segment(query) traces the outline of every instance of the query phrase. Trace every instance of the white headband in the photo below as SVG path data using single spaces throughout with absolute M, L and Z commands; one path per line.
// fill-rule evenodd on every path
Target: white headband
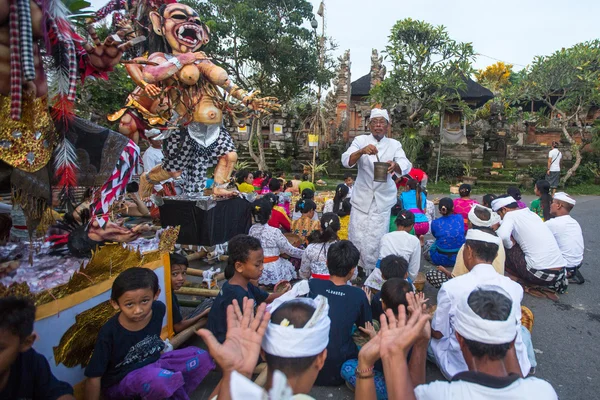
M 315 299 L 305 298 L 294 299 L 314 307 L 315 311 L 309 321 L 301 328 L 296 328 L 292 325 L 276 324 L 270 322 L 267 327 L 262 343 L 262 349 L 267 353 L 276 356 L 287 358 L 296 358 L 314 356 L 320 353 L 327 347 L 329 340 L 329 333 L 331 321 L 328 315 L 329 307 L 326 297 L 319 295 Z M 272 312 L 276 311 L 276 308 L 270 311 Z
M 469 240 L 480 241 L 500 245 L 501 241 L 499 237 L 482 231 L 478 229 L 469 229 L 465 237 L 465 240 Z
M 501 221 L 501 219 L 499 215 L 490 209 L 486 207 L 476 204 L 475 203 L 468 214 L 468 218 L 471 223 L 475 226 L 480 227 L 490 227 Z M 486 221 L 480 219 L 476 216 L 475 211 L 477 207 L 485 209 L 489 211 L 490 215 L 490 219 Z
M 272 386 L 268 393 L 260 386 L 256 384 L 241 374 L 233 370 L 230 380 L 230 395 L 232 400 L 262 400 L 266 399 L 273 400 L 290 400 L 294 398 L 293 392 L 288 383 L 285 375 L 280 370 L 275 370 L 272 379 Z
M 514 313 L 516 307 L 511 307 L 510 316 L 504 321 L 499 321 L 483 319 L 472 310 L 468 303 L 468 298 L 472 292 L 463 296 L 459 301 L 456 314 L 454 320 L 454 328 L 463 338 L 486 344 L 503 344 L 511 342 L 515 339 L 517 332 L 517 320 Z M 509 294 L 501 288 L 497 286 L 481 286 L 473 290 L 489 290 L 497 292 L 512 300 Z
M 555 192 L 553 199 L 563 201 L 572 205 L 574 205 L 576 204 L 576 200 L 564 192 L 557 192 L 556 194 Z
M 389 122 L 390 121 L 388 111 L 384 109 L 374 108 L 373 110 L 372 108 L 370 115 L 370 119 L 372 119 L 382 117 L 388 121 Z
M 507 196 L 509 197 L 504 197 L 493 200 L 491 204 L 493 211 L 497 211 L 511 203 L 516 203 L 516 200 L 511 196 Z

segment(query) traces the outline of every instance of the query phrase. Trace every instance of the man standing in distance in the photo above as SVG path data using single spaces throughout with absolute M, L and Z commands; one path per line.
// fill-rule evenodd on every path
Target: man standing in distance
M 559 184 L 560 174 L 560 165 L 562 158 L 562 153 L 558 149 L 559 142 L 553 140 L 552 145 L 552 149 L 549 153 L 548 158 L 548 164 L 547 175 L 546 180 L 549 182 L 551 190 L 551 194 L 553 197 Z
M 377 261 L 381 239 L 388 231 L 391 209 L 397 202 L 397 192 L 396 187 L 391 177 L 392 173 L 403 175 L 409 172 L 412 166 L 411 162 L 407 159 L 400 143 L 396 140 L 385 137 L 389 129 L 389 116 L 387 110 L 374 108 L 371 112 L 369 125 L 370 133 L 355 137 L 351 145 L 342 156 L 342 163 L 345 168 L 351 168 L 357 165 L 358 171 L 351 200 L 352 208 L 349 226 L 349 239 L 356 245 L 360 252 L 360 263 L 368 276 L 375 267 Z M 379 160 L 389 164 L 387 179 L 383 182 L 374 182 L 374 163 Z

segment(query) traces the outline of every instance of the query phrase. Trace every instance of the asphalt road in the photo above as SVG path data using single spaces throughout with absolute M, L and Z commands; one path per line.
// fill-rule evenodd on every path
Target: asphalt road
M 586 282 L 582 285 L 571 285 L 567 293 L 561 295 L 558 302 L 536 298 L 526 294 L 522 303 L 533 311 L 534 319 L 532 338 L 538 364 L 536 376 L 550 382 L 557 392 L 560 399 L 589 399 L 600 398 L 600 291 L 597 285 L 600 280 L 600 270 L 597 265 L 600 258 L 600 196 L 577 196 L 577 204 L 571 215 L 582 225 L 585 245 L 584 265 L 581 270 Z M 347 387 L 315 387 L 310 394 L 317 399 L 353 399 L 354 395 Z M 191 397 L 195 400 L 206 399 L 220 378 L 218 373 L 211 373 Z M 427 364 L 427 381 L 444 379 L 435 365 Z M 425 293 L 435 302 L 436 290 L 426 284 Z M 535 197 L 524 196 L 523 201 L 528 204 Z M 422 271 L 431 268 L 430 264 L 423 262 Z M 201 345 L 200 340 L 194 340 L 194 345 Z M 444 196 L 434 195 L 439 198 Z

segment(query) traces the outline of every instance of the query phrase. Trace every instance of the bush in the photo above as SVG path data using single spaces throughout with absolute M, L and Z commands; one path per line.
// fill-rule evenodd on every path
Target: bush
M 286 172 L 292 172 L 292 162 L 293 158 L 291 157 L 286 157 L 288 158 L 283 158 L 277 159 L 276 164 L 276 170 L 280 170 Z
M 528 176 L 530 176 L 534 181 L 535 182 L 539 180 L 546 179 L 547 173 L 547 168 L 542 166 L 537 166 L 529 165 L 526 172 Z
M 464 171 L 463 163 L 459 160 L 455 158 L 447 157 L 441 157 L 439 165 L 439 178 L 444 179 L 442 180 L 452 181 L 463 175 Z M 437 159 L 435 159 L 431 173 L 428 175 L 435 177 L 435 172 L 437 165 Z

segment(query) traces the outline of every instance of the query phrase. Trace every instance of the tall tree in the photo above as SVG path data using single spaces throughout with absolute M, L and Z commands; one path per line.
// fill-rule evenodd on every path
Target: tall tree
M 383 104 L 386 108 L 395 109 L 400 106 L 407 111 L 394 118 L 402 125 L 412 127 L 427 116 L 431 116 L 449 105 L 465 107 L 458 99 L 458 90 L 466 86 L 464 78 L 472 73 L 471 64 L 474 57 L 474 52 L 471 43 L 460 43 L 450 38 L 444 26 L 434 26 L 426 22 L 408 18 L 397 22 L 392 29 L 389 39 L 389 43 L 384 52 L 392 67 L 388 77 L 379 85 L 373 88 L 371 92 L 372 101 Z
M 196 0 L 184 0 L 183 2 L 198 10 L 210 28 L 214 37 L 206 51 L 216 62 L 226 69 L 235 82 L 246 89 L 258 89 L 266 96 L 276 96 L 282 104 L 303 93 L 316 83 L 327 84 L 332 76 L 329 68 L 319 68 L 317 39 L 315 33 L 306 27 L 314 17 L 312 5 L 308 0 L 210 0 L 202 3 Z M 254 121 L 248 144 L 252 156 L 261 169 L 265 167 L 260 130 L 261 121 Z M 258 146 L 258 155 L 253 151 L 254 145 Z
M 575 162 L 562 179 L 563 183 L 567 181 L 578 168 L 581 162 L 581 149 L 591 141 L 591 133 L 585 123 L 590 110 L 600 106 L 600 40 L 594 40 L 589 42 L 579 43 L 570 48 L 560 50 L 549 56 L 542 56 L 536 57 L 526 73 L 520 84 L 518 93 L 522 99 L 533 101 L 542 101 L 548 109 L 552 111 L 561 129 L 563 137 L 570 143 L 572 151 L 575 155 Z M 577 142 L 573 134 L 578 134 L 581 140 Z

